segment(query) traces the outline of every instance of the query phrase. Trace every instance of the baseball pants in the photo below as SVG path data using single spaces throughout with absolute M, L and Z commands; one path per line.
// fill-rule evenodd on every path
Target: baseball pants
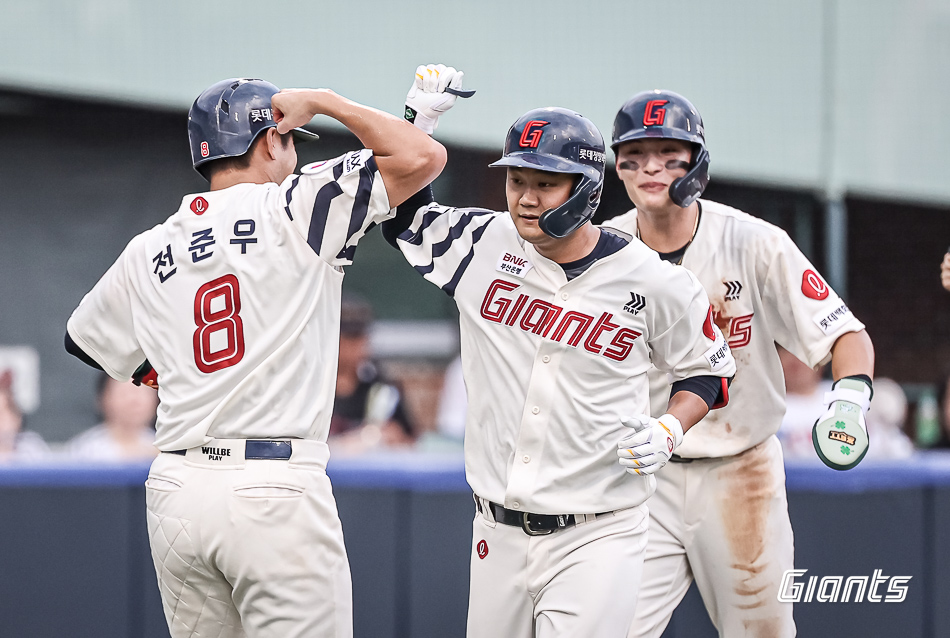
M 153 462 L 146 485 L 149 539 L 166 618 L 172 638 L 197 636 L 223 638 L 352 638 L 352 588 L 340 521 L 325 469 L 329 454 L 325 442 L 294 440 L 290 460 L 244 460 L 244 439 L 215 440 L 203 448 L 188 449 L 184 456 L 163 453 Z
M 578 637 L 623 638 L 629 628 L 636 602 L 647 534 L 648 513 L 644 504 L 636 507 L 615 512 L 545 536 L 529 536 L 519 527 L 495 523 L 490 512 L 476 514 L 474 522 L 467 638 L 558 638 Z
M 650 500 L 650 532 L 638 605 L 628 638 L 659 638 L 694 578 L 708 612 L 721 637 L 780 638 L 796 636 L 791 603 L 778 603 L 777 595 L 784 571 L 793 568 L 793 536 L 788 514 L 782 451 L 778 438 L 774 436 L 737 456 L 714 459 L 700 459 L 687 463 L 671 462 L 655 474 L 658 488 Z

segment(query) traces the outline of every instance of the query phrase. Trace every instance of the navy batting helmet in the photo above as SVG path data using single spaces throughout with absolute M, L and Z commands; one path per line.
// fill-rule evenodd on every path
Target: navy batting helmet
M 560 206 L 543 212 L 539 219 L 539 228 L 549 236 L 563 239 L 592 217 L 600 201 L 605 171 L 605 145 L 602 135 L 591 121 L 571 110 L 555 107 L 530 110 L 520 117 L 509 130 L 504 147 L 504 157 L 490 165 L 494 167 L 519 167 L 559 173 L 576 174 L 580 176 L 567 201 Z
M 196 169 L 201 165 L 217 159 L 239 156 L 245 154 L 261 131 L 276 126 L 271 105 L 271 97 L 279 91 L 278 87 L 262 79 L 226 79 L 216 83 L 201 93 L 189 110 L 188 129 L 193 164 Z M 297 127 L 293 131 L 295 139 L 306 141 L 318 139 L 318 135 Z
M 611 148 L 616 152 L 620 144 L 631 140 L 656 138 L 677 139 L 689 142 L 694 146 L 688 173 L 670 184 L 669 193 L 672 201 L 682 207 L 688 207 L 702 194 L 709 182 L 709 154 L 705 144 L 703 123 L 700 114 L 686 98 L 672 91 L 654 90 L 642 92 L 634 96 L 623 105 L 615 117 Z

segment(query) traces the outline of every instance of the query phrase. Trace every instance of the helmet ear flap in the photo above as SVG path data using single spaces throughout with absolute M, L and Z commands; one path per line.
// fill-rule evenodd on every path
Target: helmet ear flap
M 571 234 L 592 217 L 599 204 L 602 191 L 602 180 L 594 180 L 583 174 L 579 182 L 566 202 L 555 208 L 543 212 L 538 222 L 539 228 L 546 234 L 557 239 L 563 238 Z
M 708 168 L 710 159 L 708 151 L 703 147 L 699 147 L 699 152 L 686 175 L 673 181 L 669 189 L 669 194 L 672 201 L 678 206 L 685 208 L 689 206 L 701 196 L 709 182 Z

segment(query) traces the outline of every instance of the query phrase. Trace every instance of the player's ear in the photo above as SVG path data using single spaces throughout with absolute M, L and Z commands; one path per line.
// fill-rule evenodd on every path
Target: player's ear
M 276 127 L 269 127 L 264 134 L 265 135 L 264 144 L 268 159 L 273 160 L 278 158 L 278 151 L 277 147 L 282 145 L 281 137 Z

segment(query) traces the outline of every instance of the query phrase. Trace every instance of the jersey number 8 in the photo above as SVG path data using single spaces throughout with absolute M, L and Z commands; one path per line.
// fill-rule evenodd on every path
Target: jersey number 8
M 199 288 L 196 294 L 194 304 L 194 318 L 198 329 L 194 332 L 193 341 L 195 362 L 200 372 L 209 373 L 235 365 L 243 358 L 245 352 L 243 323 L 239 313 L 241 308 L 239 282 L 234 275 L 229 274 L 206 283 Z

